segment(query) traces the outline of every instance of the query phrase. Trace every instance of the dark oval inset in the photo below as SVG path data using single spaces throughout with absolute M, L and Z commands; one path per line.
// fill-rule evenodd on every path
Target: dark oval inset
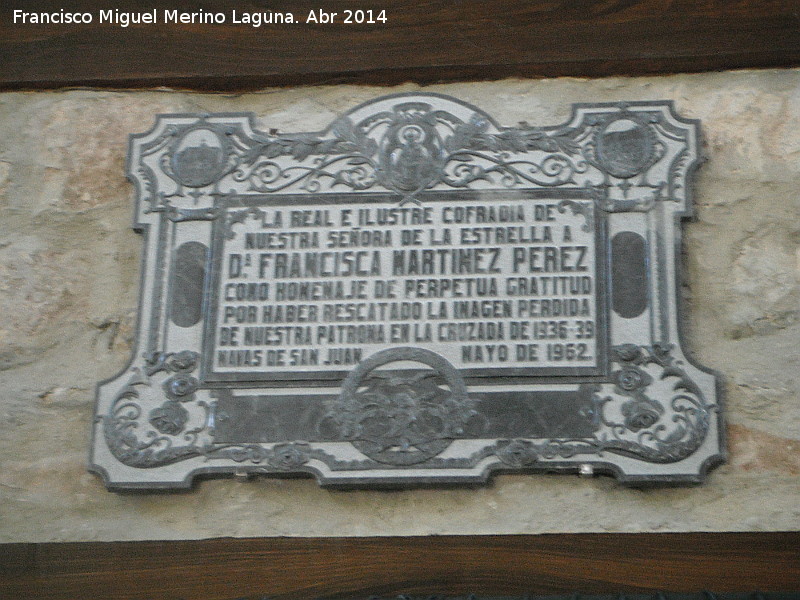
M 633 232 L 626 231 L 616 234 L 611 240 L 611 263 L 612 305 L 615 312 L 625 318 L 635 318 L 643 313 L 648 304 L 647 259 L 646 240 L 640 235 Z
M 207 253 L 208 249 L 204 244 L 192 241 L 184 243 L 174 251 L 171 275 L 171 294 L 170 317 L 173 323 L 181 327 L 190 327 L 198 323 L 202 317 L 202 305 L 205 282 Z
M 627 118 L 621 118 L 609 123 L 597 138 L 597 153 L 601 163 L 613 176 L 621 178 L 629 178 L 640 173 L 650 165 L 655 148 L 652 133 L 646 125 Z
M 194 127 L 188 129 L 175 144 L 171 161 L 172 172 L 177 180 L 184 185 L 195 188 L 207 186 L 217 180 L 223 173 L 228 159 L 226 143 L 224 138 L 218 133 L 210 128 L 200 127 Z

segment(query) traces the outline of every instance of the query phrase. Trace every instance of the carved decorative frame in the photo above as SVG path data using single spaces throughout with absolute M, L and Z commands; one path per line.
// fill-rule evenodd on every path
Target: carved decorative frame
M 90 469 L 101 475 L 110 489 L 189 487 L 196 475 L 308 473 L 325 485 L 394 485 L 485 481 L 493 471 L 609 472 L 625 483 L 697 482 L 725 458 L 719 376 L 695 364 L 682 348 L 679 315 L 681 220 L 691 215 L 690 176 L 698 164 L 698 122 L 677 117 L 669 101 L 574 105 L 569 122 L 551 127 L 502 127 L 480 109 L 444 95 L 413 93 L 381 97 L 354 108 L 320 133 L 279 134 L 256 131 L 252 114 L 161 115 L 150 132 L 131 136 L 127 174 L 136 186 L 135 229 L 145 234 L 137 348 L 131 363 L 120 374 L 98 385 Z M 223 247 L 246 223 L 265 218 L 265 207 L 350 204 L 414 207 L 444 202 L 491 202 L 503 198 L 550 201 L 595 241 L 597 362 L 589 368 L 459 369 L 432 348 L 392 344 L 361 359 L 352 370 L 216 373 L 209 339 L 215 335 Z M 385 371 L 394 362 L 424 366 L 411 371 Z M 540 422 L 522 430 L 515 421 Z M 247 419 L 259 424 L 250 432 Z

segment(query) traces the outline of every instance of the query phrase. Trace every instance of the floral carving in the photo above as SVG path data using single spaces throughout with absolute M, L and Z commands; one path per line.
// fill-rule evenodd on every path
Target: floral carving
M 634 344 L 624 344 L 615 347 L 612 349 L 615 357 L 618 361 L 635 364 L 640 364 L 643 356 L 641 347 Z
M 595 395 L 595 412 L 602 427 L 599 434 L 603 448 L 609 451 L 632 455 L 651 462 L 663 463 L 681 460 L 696 450 L 703 441 L 708 430 L 710 417 L 714 407 L 707 404 L 703 392 L 686 373 L 681 363 L 671 355 L 673 345 L 656 342 L 652 346 L 620 345 L 612 348 L 612 353 L 622 368 L 614 373 L 615 392 L 629 399 L 619 404 L 615 397 Z M 672 427 L 661 422 L 668 409 L 647 395 L 646 390 L 655 381 L 646 368 L 657 370 L 660 381 L 674 380 L 673 389 L 675 393 L 667 404 L 671 417 Z M 609 415 L 610 409 L 616 403 L 622 423 Z M 637 434 L 632 439 L 628 434 Z
M 595 437 L 582 439 L 553 439 L 541 441 L 515 440 L 500 442 L 494 454 L 503 464 L 516 468 L 529 467 L 545 459 L 564 458 L 579 455 L 598 455 L 607 452 L 631 456 L 651 463 L 667 463 L 679 461 L 693 453 L 705 439 L 714 406 L 707 404 L 702 391 L 689 377 L 681 365 L 671 354 L 672 345 L 657 343 L 651 346 L 621 345 L 612 348 L 612 356 L 622 367 L 612 374 L 614 395 L 602 395 L 600 386 L 594 394 L 593 407 L 584 412 L 584 417 L 591 421 L 596 429 Z M 648 368 L 658 372 L 659 381 L 674 380 L 673 388 L 676 393 L 669 399 L 668 408 L 648 396 L 646 392 L 655 381 Z M 662 422 L 669 409 L 671 426 Z
M 417 193 L 440 183 L 456 188 L 465 188 L 475 181 L 493 181 L 505 187 L 515 187 L 527 182 L 547 186 L 559 186 L 573 181 L 575 176 L 586 171 L 587 165 L 580 157 L 581 147 L 575 139 L 578 131 L 566 128 L 553 132 L 527 125 L 490 132 L 491 122 L 485 117 L 476 113 L 466 121 L 423 102 L 397 103 L 392 110 L 377 113 L 355 124 L 347 117 L 340 118 L 331 128 L 329 136 L 311 134 L 262 136 L 240 142 L 247 147 L 233 176 L 235 181 L 248 182 L 252 190 L 260 192 L 276 192 L 295 184 L 310 192 L 320 191 L 322 179 L 327 179 L 332 187 L 339 185 L 359 191 L 379 185 L 402 194 L 404 201 L 414 199 Z M 290 157 L 295 160 L 289 167 L 280 161 L 280 157 Z M 537 158 L 521 155 L 539 152 Z
M 635 432 L 652 427 L 657 423 L 664 411 L 663 407 L 658 403 L 645 397 L 628 401 L 622 405 L 621 410 L 624 420 L 624 424 L 630 431 Z
M 646 373 L 640 369 L 632 366 L 625 366 L 622 370 L 616 371 L 613 375 L 614 381 L 620 392 L 624 394 L 628 394 L 648 386 L 652 382 L 652 378 Z
M 140 468 L 151 468 L 190 458 L 202 453 L 197 441 L 200 434 L 205 428 L 209 407 L 203 402 L 195 403 L 195 393 L 198 388 L 198 380 L 189 374 L 198 366 L 199 354 L 190 350 L 175 353 L 155 352 L 144 355 L 144 369 L 135 367 L 127 384 L 118 394 L 108 415 L 104 417 L 104 429 L 109 448 L 121 463 Z M 203 422 L 187 431 L 187 427 L 199 409 Z M 176 445 L 175 437 L 182 435 L 182 444 Z M 165 402 L 158 389 L 168 398 Z M 154 408 L 147 411 L 147 407 L 155 404 Z M 145 430 L 147 425 L 153 428 L 149 431 Z
M 174 436 L 181 432 L 189 418 L 189 414 L 187 410 L 177 402 L 173 401 L 169 401 L 149 412 L 149 422 L 155 429 L 161 433 Z
M 193 395 L 198 387 L 198 382 L 196 378 L 183 374 L 176 374 L 167 379 L 163 384 L 163 388 L 168 397 L 185 402 L 193 399 Z
M 147 423 L 154 429 L 145 433 L 139 433 L 143 424 L 139 421 L 143 415 L 142 405 L 148 400 L 142 395 L 147 393 L 148 384 L 146 380 L 135 374 L 129 383 L 116 398 L 109 414 L 103 418 L 104 434 L 110 451 L 123 464 L 138 468 L 151 468 L 166 465 L 200 455 L 202 451 L 196 442 L 199 429 L 183 433 L 188 421 L 183 418 L 188 412 L 183 406 L 174 401 L 168 401 L 151 411 Z M 182 433 L 188 443 L 175 446 L 174 437 Z
M 308 448 L 294 443 L 288 443 L 286 444 L 279 444 L 272 449 L 272 453 L 269 459 L 269 464 L 276 468 L 287 471 L 297 469 L 309 461 Z
M 466 387 L 461 377 L 448 361 L 437 354 L 420 348 L 398 348 L 381 351 L 359 364 L 344 381 L 340 398 L 332 405 L 326 420 L 332 430 L 342 439 L 350 441 L 362 452 L 376 461 L 396 465 L 406 465 L 420 463 L 440 453 L 449 446 L 453 439 L 463 434 L 469 420 L 476 414 L 466 392 Z M 380 367 L 403 361 L 421 362 L 432 370 L 419 371 L 375 371 Z
M 505 464 L 514 468 L 519 468 L 530 467 L 539 461 L 539 454 L 535 444 L 527 440 L 512 440 L 500 444 L 496 452 L 496 456 Z
M 160 137 L 142 149 L 145 155 L 160 153 L 160 169 L 179 185 L 174 194 L 155 193 L 155 175 L 143 168 L 139 173 L 150 206 L 145 212 L 166 212 L 171 220 L 214 220 L 222 214 L 214 208 L 175 207 L 169 197 L 184 197 L 183 187 L 191 188 L 190 195 L 196 199 L 204 194 L 217 195 L 223 179 L 247 186 L 252 193 L 276 193 L 293 186 L 312 194 L 326 187 L 365 191 L 379 186 L 400 194 L 401 202 L 416 201 L 419 192 L 441 185 L 453 188 L 469 188 L 479 181 L 510 189 L 523 186 L 587 188 L 597 189 L 596 206 L 605 212 L 648 211 L 663 197 L 663 190 L 676 191 L 671 181 L 682 176 L 686 162 L 676 161 L 670 173 L 670 181 L 647 182 L 647 173 L 665 156 L 664 136 L 672 138 L 656 112 L 632 111 L 625 105 L 587 117 L 581 127 L 538 128 L 523 122 L 516 127 L 498 128 L 487 115 L 477 111 L 465 118 L 420 101 L 405 101 L 356 121 L 343 115 L 324 133 L 246 133 L 242 127 L 209 122 L 204 116 L 192 125 L 169 125 Z M 609 187 L 619 187 L 624 198 L 611 198 Z M 642 192 L 629 200 L 629 190 L 635 187 Z M 213 185 L 213 191 L 200 191 Z
M 310 460 L 307 444 L 295 443 L 279 444 L 269 449 L 257 444 L 214 444 L 210 424 L 213 420 L 213 408 L 203 401 L 196 401 L 199 380 L 189 374 L 199 365 L 199 355 L 191 350 L 175 353 L 152 353 L 145 357 L 146 369 L 133 368 L 130 379 L 117 396 L 109 414 L 103 418 L 105 435 L 110 450 L 121 463 L 138 468 L 154 468 L 199 456 L 214 460 L 227 459 L 236 462 L 265 463 L 274 469 L 284 471 L 295 470 Z M 148 411 L 146 407 L 160 401 L 159 388 L 169 398 Z M 163 378 L 159 385 L 153 385 L 152 378 Z M 153 430 L 147 431 L 148 424 Z
M 197 365 L 198 357 L 198 353 L 191 351 L 185 350 L 172 355 L 171 362 L 172 367 L 177 371 L 188 372 L 192 371 Z
M 190 372 L 194 370 L 198 363 L 199 353 L 191 351 L 182 351 L 178 353 L 173 353 L 155 352 L 145 355 L 145 369 L 146 375 L 151 376 L 163 372 Z

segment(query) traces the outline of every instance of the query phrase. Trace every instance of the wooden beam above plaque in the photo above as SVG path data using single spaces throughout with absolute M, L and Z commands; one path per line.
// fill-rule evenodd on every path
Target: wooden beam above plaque
M 4 6 L 0 12 L 0 89 L 22 89 L 79 86 L 120 87 L 169 87 L 223 91 L 255 90 L 266 86 L 349 82 L 377 84 L 552 76 L 599 76 L 706 71 L 739 68 L 787 67 L 800 65 L 800 31 L 795 0 L 717 2 L 641 0 L 597 2 L 556 2 L 517 0 L 478 2 L 387 0 L 380 4 L 338 3 L 321 11 L 319 3 L 305 0 L 262 2 L 254 0 L 219 0 L 211 4 L 192 1 L 177 6 L 169 0 L 155 0 L 144 7 L 138 2 L 119 0 L 111 7 L 96 0 L 73 1 L 68 8 L 49 0 L 29 6 Z
M 286 134 L 256 132 L 250 114 L 161 115 L 150 132 L 130 137 L 129 176 L 138 188 L 135 227 L 145 234 L 137 353 L 126 371 L 99 386 L 92 463 L 111 488 L 186 487 L 197 474 L 307 473 L 329 486 L 483 482 L 495 471 L 609 473 L 626 483 L 698 482 L 723 457 L 716 375 L 694 364 L 680 344 L 678 301 L 680 219 L 691 214 L 690 176 L 697 163 L 698 123 L 676 116 L 669 101 L 574 105 L 572 118 L 562 125 L 502 127 L 478 107 L 438 94 L 414 93 L 381 97 L 350 110 L 323 131 Z

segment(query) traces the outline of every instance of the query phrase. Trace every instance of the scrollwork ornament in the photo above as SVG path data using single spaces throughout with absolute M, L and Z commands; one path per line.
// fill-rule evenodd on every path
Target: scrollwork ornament
M 203 455 L 209 460 L 231 460 L 237 463 L 249 463 L 253 465 L 263 465 L 278 471 L 289 471 L 296 470 L 306 464 L 311 458 L 311 449 L 307 443 L 294 442 L 278 444 L 271 447 L 266 447 L 259 444 L 235 444 L 209 445 L 204 448 Z
M 634 364 L 641 364 L 644 355 L 641 347 L 635 344 L 623 344 L 614 347 L 612 350 L 616 360 L 619 362 Z
M 198 366 L 199 353 L 187 350 L 176 353 L 154 352 L 144 355 L 145 363 L 145 372 L 147 376 L 152 376 L 161 372 L 182 372 L 187 373 L 192 371 Z
M 583 231 L 588 232 L 593 229 L 593 204 L 590 202 L 584 202 L 568 199 L 560 201 L 557 207 L 560 213 L 565 213 L 566 209 L 570 209 L 573 215 L 579 215 L 583 216 L 585 221 L 581 228 Z
M 550 439 L 537 442 L 521 439 L 500 441 L 497 445 L 494 452 L 495 456 L 506 466 L 519 469 L 540 465 L 549 460 L 571 458 L 575 456 L 601 454 L 603 445 L 592 440 L 578 439 Z
M 225 234 L 227 239 L 232 239 L 236 236 L 233 226 L 237 224 L 244 223 L 248 217 L 258 220 L 264 218 L 266 214 L 263 210 L 257 207 L 250 207 L 239 210 L 232 210 L 227 212 L 225 223 Z
M 197 457 L 203 457 L 207 460 L 229 460 L 256 465 L 265 464 L 277 471 L 293 471 L 310 461 L 308 444 L 286 443 L 268 447 L 257 444 L 215 444 L 208 424 L 213 421 L 213 408 L 204 402 L 195 400 L 199 381 L 189 374 L 197 368 L 199 355 L 191 350 L 174 353 L 152 353 L 146 356 L 144 371 L 135 366 L 128 382 L 118 394 L 108 415 L 103 418 L 105 436 L 109 448 L 117 459 L 124 464 L 138 468 L 154 468 Z M 155 391 L 160 388 L 168 399 L 158 404 L 159 396 Z M 153 384 L 153 378 L 163 378 L 159 386 Z M 192 422 L 200 423 L 192 429 L 187 429 Z
M 494 454 L 502 464 L 514 468 L 526 468 L 540 465 L 549 460 L 584 455 L 601 455 L 606 452 L 630 456 L 647 462 L 664 464 L 682 460 L 693 453 L 702 444 L 709 429 L 711 415 L 716 407 L 707 403 L 701 390 L 689 377 L 678 360 L 671 355 L 672 345 L 656 343 L 651 346 L 621 345 L 612 348 L 612 354 L 622 367 L 613 375 L 615 392 L 622 398 L 602 394 L 599 386 L 595 389 L 593 407 L 585 411 L 584 416 L 596 426 L 594 438 L 535 440 L 516 439 L 499 442 Z M 669 412 L 661 403 L 654 400 L 645 393 L 655 380 L 645 369 L 649 366 L 656 370 L 661 381 L 674 380 L 673 388 L 675 392 L 669 402 Z M 665 423 L 667 416 L 670 421 L 669 425 Z
M 188 443 L 176 445 L 175 440 L 184 430 L 188 419 L 184 420 L 183 406 L 173 401 L 168 401 L 150 412 L 146 424 L 141 422 L 143 414 L 142 404 L 145 400 L 141 396 L 138 387 L 146 384 L 140 381 L 135 381 L 126 386 L 117 397 L 108 415 L 103 418 L 103 428 L 107 445 L 112 454 L 122 463 L 131 467 L 148 469 L 167 465 L 201 455 L 203 450 L 196 442 L 196 433 L 185 433 Z M 142 431 L 147 424 L 154 429 Z
M 528 183 L 550 187 L 557 187 L 573 182 L 576 175 L 587 171 L 589 165 L 580 157 L 581 147 L 574 137 L 580 132 L 567 128 L 552 132 L 522 124 L 517 128 L 506 128 L 492 133 L 490 121 L 476 113 L 466 121 L 422 101 L 396 104 L 391 110 L 375 114 L 356 123 L 345 117 L 336 122 L 328 135 L 280 135 L 254 138 L 241 156 L 233 175 L 234 181 L 247 182 L 252 191 L 272 193 L 297 185 L 309 192 L 319 192 L 324 179 L 333 187 L 342 186 L 358 191 L 367 190 L 378 184 L 401 195 L 401 202 L 412 199 L 420 192 L 441 183 L 454 188 L 465 188 L 477 181 L 496 182 L 508 188 L 518 187 Z M 290 164 L 283 162 L 284 156 L 295 160 Z
M 681 362 L 672 356 L 672 344 L 656 343 L 649 347 L 625 344 L 612 347 L 612 354 L 622 367 L 613 374 L 615 393 L 625 399 L 621 402 L 612 395 L 595 394 L 595 407 L 593 411 L 602 426 L 596 435 L 604 450 L 632 456 L 654 463 L 670 463 L 686 458 L 701 445 L 709 429 L 711 415 L 716 407 L 708 404 L 702 391 L 687 374 Z M 652 399 L 646 392 L 654 382 L 652 373 L 657 374 L 659 381 L 672 381 L 673 395 L 665 405 Z M 616 420 L 612 413 L 616 413 L 621 421 Z M 665 423 L 667 416 L 671 424 Z
M 198 443 L 198 436 L 205 428 L 210 408 L 205 403 L 194 401 L 199 381 L 189 374 L 197 368 L 199 355 L 192 351 L 182 351 L 176 353 L 156 352 L 145 355 L 145 364 L 143 369 L 134 366 L 130 379 L 114 400 L 109 414 L 104 417 L 104 430 L 108 445 L 114 455 L 124 464 L 140 468 L 154 468 L 203 454 L 203 449 Z M 199 417 L 203 424 L 187 430 L 187 426 Z M 162 390 L 163 396 L 157 392 L 158 388 Z

